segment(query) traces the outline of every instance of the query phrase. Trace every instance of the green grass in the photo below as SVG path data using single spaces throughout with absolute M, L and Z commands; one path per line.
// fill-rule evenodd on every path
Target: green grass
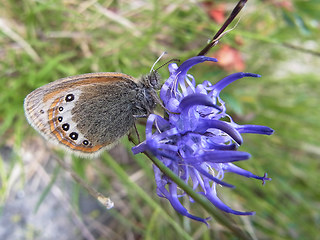
M 163 51 L 169 52 L 163 61 L 173 58 L 186 59 L 198 53 L 220 26 L 208 18 L 201 3 L 178 1 L 58 1 L 4 0 L 0 9 L 0 142 L 1 146 L 0 173 L 2 212 L 4 218 L 11 195 L 44 176 L 40 169 L 47 171 L 49 178 L 44 187 L 54 185 L 50 180 L 55 178 L 67 200 L 64 205 L 91 226 L 98 222 L 100 227 L 92 227 L 96 239 L 124 239 L 129 237 L 147 239 L 238 239 L 230 231 L 222 227 L 214 219 L 210 221 L 211 228 L 207 229 L 205 225 L 182 217 L 173 210 L 167 201 L 157 198 L 151 162 L 142 155 L 134 156 L 130 153 L 131 145 L 125 137 L 122 142 L 127 150 L 117 158 L 113 158 L 107 153 L 97 160 L 73 158 L 73 169 L 90 184 L 114 200 L 115 208 L 111 210 L 99 210 L 98 214 L 82 212 L 79 199 L 83 191 L 73 183 L 65 183 L 68 175 L 62 171 L 55 177 L 56 162 L 47 162 L 50 152 L 36 132 L 28 125 L 23 112 L 23 99 L 31 91 L 44 84 L 66 76 L 99 71 L 118 71 L 137 77 L 148 72 L 153 63 Z M 266 125 L 276 130 L 273 136 L 245 135 L 242 150 L 250 153 L 253 158 L 238 165 L 261 176 L 265 171 L 273 180 L 262 187 L 260 182 L 227 174 L 225 180 L 236 185 L 234 190 L 224 189 L 220 191 L 222 199 L 235 209 L 257 211 L 254 217 L 232 217 L 239 226 L 257 239 L 317 239 L 320 222 L 319 195 L 320 140 L 319 79 L 320 57 L 305 50 L 320 51 L 317 42 L 320 36 L 318 15 L 320 7 L 316 0 L 306 2 L 292 1 L 293 7 L 290 11 L 265 1 L 248 1 L 238 26 L 221 40 L 220 44 L 210 51 L 209 56 L 214 56 L 222 44 L 228 44 L 237 49 L 245 60 L 245 71 L 262 74 L 262 78 L 257 79 L 245 78 L 231 85 L 223 91 L 223 99 L 228 103 L 229 113 L 240 123 Z M 229 74 L 215 64 L 195 66 L 191 71 L 197 80 L 210 80 L 214 82 Z M 45 209 L 49 196 L 39 195 L 40 206 L 33 204 L 30 208 Z M 190 205 L 191 212 L 204 217 L 209 215 L 199 207 Z M 230 12 L 237 1 L 223 1 Z M 168 75 L 165 67 L 159 70 L 164 80 Z M 76 224 L 73 230 L 82 236 L 81 228 Z M 303 50 L 292 49 L 283 44 L 293 44 Z M 128 154 L 135 161 L 123 161 Z M 143 137 L 143 127 L 138 127 Z M 58 154 L 68 160 L 68 155 Z M 35 164 L 38 160 L 43 169 Z M 42 191 L 53 191 L 53 187 Z M 28 229 L 25 238 L 31 234 Z

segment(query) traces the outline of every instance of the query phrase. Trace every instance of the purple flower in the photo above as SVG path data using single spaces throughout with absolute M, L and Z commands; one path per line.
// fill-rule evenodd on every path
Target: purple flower
M 150 151 L 178 176 L 187 183 L 192 183 L 194 190 L 205 197 L 216 207 L 226 212 L 238 215 L 253 215 L 255 212 L 242 212 L 231 209 L 218 198 L 216 189 L 219 185 L 232 188 L 232 185 L 222 181 L 225 172 L 230 172 L 250 178 L 255 178 L 263 181 L 272 180 L 265 175 L 261 177 L 234 165 L 233 162 L 249 159 L 251 154 L 236 150 L 243 142 L 241 133 L 252 133 L 269 135 L 273 133 L 272 129 L 264 126 L 252 125 L 237 125 L 226 112 L 225 104 L 219 96 L 221 90 L 234 81 L 244 77 L 261 77 L 256 74 L 242 72 L 229 75 L 215 84 L 205 81 L 201 84 L 196 85 L 194 77 L 187 73 L 190 68 L 199 63 L 207 61 L 217 62 L 215 58 L 197 56 L 187 60 L 178 67 L 175 63 L 169 65 L 170 76 L 161 88 L 160 97 L 166 109 L 170 111 L 165 118 L 152 113 L 148 118 L 146 128 L 146 140 L 132 149 L 134 154 L 146 151 Z M 206 223 L 207 219 L 195 216 L 189 213 L 179 200 L 185 193 L 178 193 L 178 185 L 154 166 L 154 170 L 157 187 L 157 194 L 169 200 L 174 209 L 184 216 Z

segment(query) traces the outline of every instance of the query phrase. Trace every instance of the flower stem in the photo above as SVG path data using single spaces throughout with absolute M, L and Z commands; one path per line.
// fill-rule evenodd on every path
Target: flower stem
M 246 4 L 247 0 L 240 0 L 231 13 L 227 19 L 222 26 L 214 36 L 210 42 L 201 50 L 197 56 L 202 56 L 206 55 L 209 50 L 218 43 L 219 39 L 223 36 L 223 33 L 225 30 L 230 24 Z
M 111 209 L 114 205 L 114 204 L 111 199 L 105 196 L 92 187 L 83 180 L 72 170 L 70 166 L 58 157 L 56 156 L 54 156 L 55 160 L 59 163 L 60 166 L 68 172 L 69 172 L 73 179 L 81 186 L 88 191 L 89 194 L 95 198 L 104 206 L 108 209 Z

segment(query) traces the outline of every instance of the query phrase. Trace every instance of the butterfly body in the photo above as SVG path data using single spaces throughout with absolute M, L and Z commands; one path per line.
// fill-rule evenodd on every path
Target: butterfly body
M 25 98 L 24 107 L 26 116 L 30 124 L 48 140 L 59 145 L 72 152 L 82 156 L 93 156 L 105 149 L 110 148 L 113 144 L 130 130 L 134 124 L 136 117 L 146 116 L 152 112 L 155 107 L 156 97 L 156 91 L 159 87 L 159 76 L 155 71 L 138 80 L 128 75 L 121 73 L 92 73 L 69 77 L 57 80 L 41 87 L 33 91 Z

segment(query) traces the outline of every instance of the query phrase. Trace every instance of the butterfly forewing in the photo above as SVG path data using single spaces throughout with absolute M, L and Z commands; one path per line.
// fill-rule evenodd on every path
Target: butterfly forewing
M 80 155 L 90 155 L 96 153 L 109 146 L 128 132 L 134 123 L 134 119 L 132 110 L 135 103 L 136 79 L 127 75 L 120 73 L 92 73 L 82 75 L 64 78 L 48 84 L 37 89 L 27 96 L 24 103 L 25 113 L 30 124 L 47 139 L 52 142 L 63 146 L 67 149 L 76 151 Z

